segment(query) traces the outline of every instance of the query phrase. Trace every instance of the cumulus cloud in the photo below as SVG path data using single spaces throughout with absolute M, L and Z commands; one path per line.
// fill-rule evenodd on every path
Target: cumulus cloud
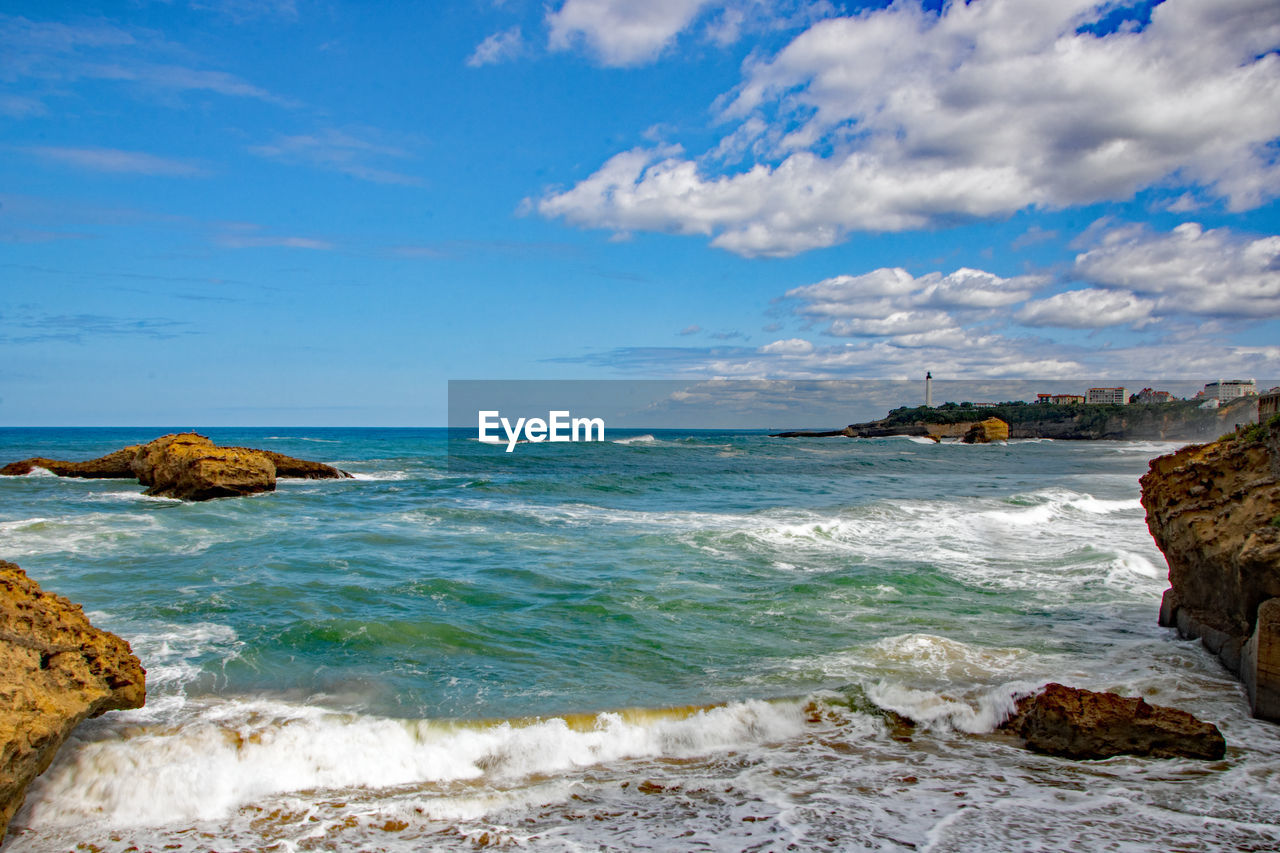
M 567 50 L 583 42 L 603 64 L 617 66 L 636 65 L 653 59 L 710 4 L 713 0 L 647 0 L 641 3 L 630 0 L 565 0 L 560 9 L 548 11 L 549 45 L 552 50 Z
M 1096 246 L 1076 256 L 1074 267 L 1075 276 L 1094 284 L 1151 297 L 1156 313 L 1245 318 L 1280 317 L 1280 236 L 1251 237 L 1223 228 L 1206 230 L 1196 222 L 1181 224 L 1168 233 L 1158 233 L 1143 225 L 1120 225 L 1095 233 Z
M 973 319 L 1025 300 L 1048 280 L 1037 276 L 1003 278 L 982 270 L 963 268 L 946 275 L 936 271 L 916 278 L 903 268 L 881 268 L 861 275 L 841 275 L 787 291 L 784 298 L 796 301 L 795 312 L 812 319 L 831 322 L 825 332 L 838 336 L 900 336 L 953 331 L 958 328 L 956 316 Z
M 560 8 L 549 10 L 546 17 L 549 48 L 557 51 L 583 47 L 600 63 L 607 66 L 634 66 L 654 61 L 683 34 L 696 31 L 704 41 L 723 46 L 734 43 L 748 33 L 800 28 L 836 13 L 829 0 L 656 0 L 564 0 Z
M 1114 6 L 1090 0 L 977 0 L 927 12 L 917 1 L 901 0 L 887 8 L 815 23 L 772 58 L 750 61 L 721 115 L 731 125 L 713 157 L 695 158 L 665 145 L 637 148 L 612 157 L 594 174 L 567 190 L 550 192 L 537 205 L 539 212 L 580 226 L 706 235 L 717 246 L 747 256 L 780 256 L 838 243 L 853 231 L 899 231 L 1007 215 L 1027 207 L 1060 207 L 1131 198 L 1138 189 L 1171 182 L 1223 200 L 1233 211 L 1254 207 L 1280 194 L 1280 167 L 1270 147 L 1280 134 L 1280 21 L 1272 0 L 1169 0 L 1152 8 L 1150 23 L 1102 33 L 1087 26 Z M 675 27 L 685 26 L 703 4 L 673 1 L 627 5 L 653 24 L 650 39 L 627 37 L 630 48 L 602 46 L 623 63 L 651 55 Z M 556 14 L 561 40 L 587 31 L 614 4 L 600 0 L 570 1 Z M 713 161 L 727 151 L 749 153 L 751 160 L 740 171 L 716 172 Z
M 1122 325 L 1144 326 L 1151 321 L 1156 302 L 1143 299 L 1128 291 L 1094 288 L 1064 291 L 1048 298 L 1030 302 L 1017 313 L 1017 320 L 1025 325 L 1083 329 Z
M 811 353 L 815 348 L 813 344 L 807 340 L 796 338 L 778 340 L 759 348 L 759 352 L 765 354 L 792 355 L 805 355 Z
M 471 67 L 477 67 L 504 62 L 519 56 L 523 50 L 523 41 L 521 29 L 518 25 L 490 35 L 479 44 L 465 63 Z

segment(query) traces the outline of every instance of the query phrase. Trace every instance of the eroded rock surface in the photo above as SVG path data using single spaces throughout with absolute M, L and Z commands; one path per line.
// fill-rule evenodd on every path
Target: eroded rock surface
M 70 462 L 37 457 L 10 463 L 0 468 L 0 475 L 19 476 L 28 474 L 37 467 L 45 469 L 59 476 L 83 478 L 101 478 L 105 479 L 120 478 L 133 479 L 134 475 L 130 466 L 139 446 L 133 445 L 98 458 L 79 462 Z
M 242 496 L 275 489 L 276 471 L 274 464 L 262 453 L 241 448 L 219 447 L 206 437 L 193 433 L 166 435 L 141 447 L 130 466 L 141 484 L 148 487 L 147 495 L 193 500 Z
M 1100 759 L 1122 754 L 1157 757 L 1184 757 L 1212 760 L 1223 758 L 1226 743 L 1216 725 L 1201 721 L 1188 712 L 1147 703 L 1141 698 L 1122 697 L 1114 693 L 1096 692 L 1050 683 L 1037 694 L 1019 700 L 1016 713 L 1003 727 L 1024 738 L 1027 747 L 1034 751 L 1076 759 Z
M 1274 601 L 1280 594 L 1280 425 L 1254 426 L 1229 440 L 1187 447 L 1152 461 L 1141 481 L 1148 526 L 1169 565 L 1170 588 L 1165 594 L 1159 617 L 1161 625 L 1176 627 L 1183 637 L 1198 638 L 1245 682 L 1255 716 L 1280 721 L 1280 601 Z
M 1009 426 L 1005 421 L 994 417 L 972 424 L 962 437 L 962 441 L 967 444 L 984 443 L 1009 440 Z
M 145 699 L 145 671 L 125 640 L 90 625 L 80 606 L 58 595 L 45 592 L 17 566 L 0 560 L 0 780 L 0 841 L 12 816 L 21 805 L 29 782 L 45 770 L 68 735 L 82 720 L 112 710 L 142 707 Z

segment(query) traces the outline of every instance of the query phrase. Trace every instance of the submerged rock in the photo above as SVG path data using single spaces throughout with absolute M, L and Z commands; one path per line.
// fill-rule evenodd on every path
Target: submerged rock
M 1159 618 L 1160 624 L 1177 628 L 1182 637 L 1197 638 L 1245 683 L 1254 716 L 1280 721 L 1280 423 L 1258 425 L 1214 443 L 1187 447 L 1151 461 L 1149 472 L 1140 479 L 1150 532 L 1168 561 L 1170 588 L 1164 595 Z
M 999 418 L 991 417 L 971 425 L 962 437 L 962 441 L 967 444 L 988 443 L 995 441 L 1006 441 L 1009 437 L 1009 425 Z
M 169 434 L 146 444 L 131 446 L 99 458 L 82 462 L 68 462 L 38 457 L 11 463 L 0 469 L 0 475 L 18 476 L 27 474 L 36 468 L 44 468 L 60 476 L 92 478 L 136 478 L 148 488 L 147 495 L 196 500 L 246 495 L 275 489 L 276 477 L 316 479 L 350 478 L 350 474 L 327 464 L 295 458 L 277 452 L 240 447 L 220 447 L 206 437 L 195 433 Z
M 1142 698 L 1126 698 L 1113 693 L 1089 691 L 1050 682 L 1040 693 L 1018 700 L 1016 714 L 1002 727 L 1018 734 L 1033 751 L 1077 759 L 1100 759 L 1122 754 L 1157 757 L 1185 757 L 1210 760 L 1223 758 L 1226 743 L 1216 725 L 1203 722 L 1185 711 L 1146 703 Z
M 49 766 L 56 752 L 75 726 L 85 719 L 112 710 L 142 707 L 145 700 L 145 671 L 125 640 L 90 625 L 80 606 L 56 594 L 46 593 L 15 564 L 0 561 L 0 708 L 0 841 L 12 816 L 22 804 L 28 784 Z

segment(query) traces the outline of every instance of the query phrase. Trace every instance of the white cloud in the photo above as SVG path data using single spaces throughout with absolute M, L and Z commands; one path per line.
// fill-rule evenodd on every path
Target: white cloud
M 653 60 L 680 32 L 686 29 L 713 0 L 645 0 L 639 3 L 632 0 L 565 0 L 560 9 L 548 11 L 549 45 L 552 50 L 568 50 L 583 42 L 593 52 L 602 64 L 614 66 L 636 65 Z
M 759 348 L 759 352 L 765 354 L 790 355 L 803 355 L 813 352 L 815 346 L 807 340 L 796 338 L 777 340 Z
M 490 64 L 497 64 L 518 57 L 524 49 L 521 27 L 515 26 L 506 30 L 490 35 L 479 44 L 465 63 L 471 67 L 479 67 Z
M 1280 236 L 1249 237 L 1224 228 L 1205 230 L 1197 223 L 1185 223 L 1166 233 L 1157 233 L 1145 226 L 1117 226 L 1095 233 L 1096 247 L 1076 256 L 1073 273 L 1081 280 L 1105 287 L 1146 295 L 1154 299 L 1154 313 L 1246 318 L 1280 317 Z
M 1017 320 L 1026 325 L 1084 329 L 1123 325 L 1142 326 L 1150 322 L 1156 305 L 1154 301 L 1141 298 L 1129 291 L 1088 288 L 1066 291 L 1047 298 L 1027 303 L 1016 315 Z
M 797 301 L 795 312 L 815 320 L 831 320 L 826 333 L 838 336 L 896 337 L 934 332 L 951 332 L 959 328 L 956 318 L 980 319 L 994 310 L 1022 302 L 1047 281 L 1043 277 L 1029 276 L 1003 278 L 981 270 L 961 268 L 945 276 L 936 271 L 916 278 L 902 268 L 881 268 L 861 275 L 842 275 L 786 291 L 785 298 Z
M 751 62 L 722 117 L 737 123 L 713 152 L 752 152 L 755 160 L 742 171 L 720 174 L 675 148 L 661 147 L 624 151 L 570 190 L 550 193 L 537 205 L 541 214 L 582 226 L 706 235 L 717 246 L 747 256 L 787 255 L 840 242 L 851 230 L 894 231 L 944 225 L 957 220 L 1003 216 L 1031 206 L 1059 207 L 1130 198 L 1141 188 L 1173 182 L 1225 200 L 1231 209 L 1247 209 L 1280 195 L 1280 165 L 1267 148 L 1280 134 L 1280 26 L 1273 0 L 1169 0 L 1153 8 L 1147 27 L 1122 27 L 1102 37 L 1082 28 L 1100 15 L 1097 0 L 982 0 L 948 3 L 940 14 L 902 0 L 885 9 L 819 22 L 770 59 Z M 664 22 L 645 40 L 625 27 L 611 30 L 619 45 L 597 45 L 621 63 L 649 56 L 698 13 L 701 2 L 626 4 Z M 616 4 L 595 0 L 569 1 L 557 14 L 561 41 L 605 27 Z M 568 28 L 570 11 L 579 16 L 580 29 Z
M 206 174 L 205 170 L 189 162 L 140 152 L 103 148 L 33 147 L 26 150 L 43 158 L 80 168 L 99 172 L 140 174 L 152 176 L 191 177 Z

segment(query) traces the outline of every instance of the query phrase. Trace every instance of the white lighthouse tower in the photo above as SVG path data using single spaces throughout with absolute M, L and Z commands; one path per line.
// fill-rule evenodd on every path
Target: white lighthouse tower
M 932 382 L 931 371 L 926 373 L 925 386 L 925 406 L 931 408 L 933 407 L 932 393 Z

